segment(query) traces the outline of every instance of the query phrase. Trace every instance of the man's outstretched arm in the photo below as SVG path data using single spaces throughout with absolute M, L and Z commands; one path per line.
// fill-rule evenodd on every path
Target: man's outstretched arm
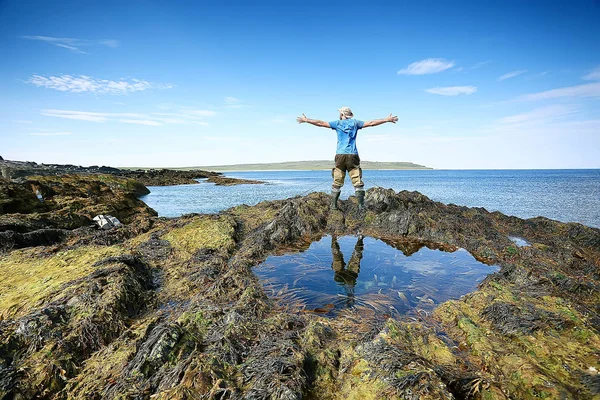
M 398 120 L 398 117 L 391 114 L 388 117 L 381 119 L 369 121 L 365 121 L 363 128 L 377 126 L 383 124 L 387 122 L 390 122 L 395 124 Z
M 308 123 L 317 126 L 321 127 L 330 128 L 330 126 L 328 122 L 323 121 L 319 120 L 315 120 L 307 118 L 303 113 L 302 116 L 297 117 L 297 122 L 300 123 Z

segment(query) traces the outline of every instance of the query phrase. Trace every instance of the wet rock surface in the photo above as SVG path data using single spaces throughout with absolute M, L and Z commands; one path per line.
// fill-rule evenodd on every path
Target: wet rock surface
M 68 231 L 68 237 L 57 243 L 11 250 L 0 257 L 0 393 L 0 398 L 99 399 L 367 399 L 546 398 L 591 399 L 598 395 L 600 360 L 600 230 L 577 224 L 565 224 L 543 218 L 524 220 L 480 209 L 435 203 L 417 192 L 395 192 L 378 188 L 367 190 L 365 212 L 358 211 L 355 197 L 340 202 L 340 211 L 329 211 L 329 197 L 321 192 L 290 199 L 236 207 L 216 215 L 189 215 L 173 219 L 157 218 L 146 212 L 142 218 L 122 219 L 126 225 L 110 232 L 83 227 Z M 268 298 L 252 269 L 270 255 L 300 250 L 327 234 L 355 234 L 359 231 L 409 249 L 421 242 L 442 248 L 465 248 L 480 260 L 503 267 L 483 281 L 478 290 L 459 299 L 447 301 L 430 313 L 393 317 L 349 310 L 334 318 L 292 311 L 298 307 Z M 526 239 L 531 246 L 517 247 L 510 239 L 511 235 Z M 36 221 L 15 217 L 24 231 Z M 55 186 L 56 197 L 64 189 Z
M 78 233 L 71 234 L 72 230 L 94 224 L 93 218 L 100 214 L 111 214 L 130 225 L 127 229 L 135 234 L 136 229 L 141 228 L 151 223 L 150 218 L 158 214 L 136 197 L 148 192 L 148 188 L 133 179 L 120 178 L 108 175 L 63 175 L 61 176 L 32 176 L 15 180 L 0 179 L 0 252 L 12 249 L 57 243 L 70 236 L 76 238 Z
M 105 166 L 95 166 L 85 167 L 72 165 L 50 164 L 40 164 L 33 162 L 10 161 L 0 159 L 0 165 L 1 177 L 9 180 L 34 176 L 55 176 L 67 174 L 81 174 L 85 175 L 96 174 L 112 175 L 118 177 L 133 179 L 146 186 L 164 186 L 188 184 L 198 184 L 197 179 L 204 179 L 217 185 L 230 186 L 240 184 L 262 184 L 262 181 L 240 179 L 225 177 L 221 173 L 201 170 L 144 169 L 144 170 L 121 169 Z M 147 193 L 138 193 L 138 195 L 145 194 Z

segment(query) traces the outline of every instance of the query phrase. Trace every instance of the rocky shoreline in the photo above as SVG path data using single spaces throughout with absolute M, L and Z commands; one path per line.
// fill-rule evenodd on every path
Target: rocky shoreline
M 146 186 L 164 186 L 188 184 L 198 184 L 197 179 L 204 179 L 217 185 L 230 186 L 240 184 L 261 184 L 265 182 L 254 180 L 249 180 L 225 177 L 222 173 L 202 170 L 184 170 L 161 169 L 129 170 L 103 166 L 94 166 L 86 167 L 71 165 L 49 164 L 40 164 L 32 162 L 11 161 L 0 159 L 0 176 L 5 179 L 15 179 L 33 176 L 58 176 L 67 174 L 88 175 L 95 175 L 102 174 L 125 178 L 134 179 Z
M 171 219 L 161 218 L 136 197 L 146 188 L 135 180 L 108 175 L 28 177 L 25 184 L 2 180 L 0 195 L 0 334 L 0 398 L 13 399 L 371 399 L 394 398 L 421 399 L 594 399 L 600 396 L 600 230 L 575 223 L 562 223 L 543 218 L 525 220 L 482 209 L 440 204 L 416 192 L 369 189 L 366 195 L 366 212 L 359 214 L 355 198 L 340 202 L 341 211 L 329 211 L 329 198 L 323 193 L 233 208 L 215 215 L 189 215 Z M 440 304 L 432 314 L 384 315 L 357 309 L 329 319 L 310 312 L 298 313 L 292 304 L 269 298 L 251 269 L 271 254 L 300 250 L 327 234 L 354 234 L 359 231 L 405 249 L 417 241 L 447 249 L 464 248 L 480 260 L 501 266 L 500 272 L 488 276 L 474 293 Z M 89 227 L 89 216 L 98 212 L 116 214 L 125 224 L 107 232 Z M 530 245 L 518 247 L 510 237 L 524 238 Z

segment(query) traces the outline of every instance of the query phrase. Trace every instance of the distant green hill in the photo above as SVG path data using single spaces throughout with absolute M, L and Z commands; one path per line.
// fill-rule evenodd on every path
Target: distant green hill
M 296 161 L 276 163 L 242 164 L 209 166 L 200 166 L 180 168 L 175 169 L 184 170 L 197 169 L 221 172 L 228 171 L 243 171 L 266 170 L 330 170 L 333 166 L 333 160 L 314 160 L 312 161 Z M 383 162 L 361 161 L 361 168 L 367 169 L 402 170 L 413 169 L 433 169 L 428 167 L 408 162 Z

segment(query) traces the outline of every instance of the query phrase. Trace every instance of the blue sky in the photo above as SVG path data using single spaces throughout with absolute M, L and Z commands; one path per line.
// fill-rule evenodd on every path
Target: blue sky
M 142 1 L 62 2 L 0 0 L 0 155 L 7 159 L 86 165 L 138 166 L 189 166 L 334 158 L 335 132 L 294 122 L 299 114 L 328 121 L 338 118 L 337 108 L 350 105 L 358 119 L 368 120 L 396 114 L 400 122 L 361 130 L 357 144 L 363 161 L 409 161 L 438 168 L 600 168 L 600 2 L 595 0 L 565 1 L 448 1 L 342 2 Z

